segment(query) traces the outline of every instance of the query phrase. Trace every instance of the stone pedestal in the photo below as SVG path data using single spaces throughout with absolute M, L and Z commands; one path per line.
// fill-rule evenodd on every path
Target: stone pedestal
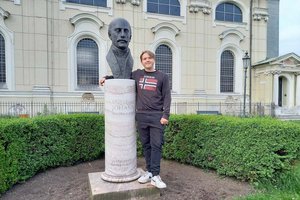
M 136 99 L 135 92 L 135 81 L 127 79 L 112 79 L 110 80 L 106 80 L 105 85 L 105 157 L 105 172 L 101 174 L 101 178 L 106 181 L 113 182 L 128 182 L 136 179 L 140 176 L 140 172 L 137 169 L 136 135 L 135 118 L 135 103 Z
M 131 199 L 138 200 L 156 200 L 160 199 L 160 190 L 149 183 L 143 184 L 138 183 L 138 181 L 135 181 L 123 183 L 114 183 L 105 181 L 101 179 L 101 172 L 97 172 L 88 174 L 89 178 L 89 182 L 90 194 L 89 199 L 92 200 L 133 200 Z M 138 169 L 142 174 L 145 171 Z

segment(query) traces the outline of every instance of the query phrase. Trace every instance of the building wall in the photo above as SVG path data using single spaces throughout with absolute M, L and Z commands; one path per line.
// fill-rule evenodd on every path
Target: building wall
M 133 5 L 130 1 L 123 4 L 108 0 L 108 5 L 111 9 L 65 3 L 65 0 L 23 0 L 19 1 L 7 0 L 1 0 L 0 7 L 11 14 L 4 21 L 4 26 L 12 32 L 13 44 L 13 57 L 12 72 L 14 79 L 14 87 L 0 90 L 0 98 L 8 100 L 12 98 L 25 99 L 33 99 L 41 97 L 57 100 L 80 100 L 83 93 L 90 92 L 97 98 L 103 98 L 103 88 L 90 91 L 81 91 L 76 89 L 74 48 L 77 40 L 83 37 L 90 37 L 96 41 L 99 46 L 99 76 L 101 77 L 107 74 L 109 70 L 105 58 L 111 43 L 107 35 L 109 23 L 116 17 L 126 18 L 132 26 L 132 39 L 130 47 L 134 61 L 134 69 L 141 68 L 139 57 L 140 53 L 146 49 L 154 50 L 160 44 L 167 44 L 172 49 L 173 57 L 173 101 L 209 101 L 214 102 L 223 101 L 229 96 L 235 96 L 242 99 L 243 91 L 243 76 L 242 59 L 245 51 L 249 51 L 250 38 L 249 27 L 250 18 L 249 7 L 249 2 L 238 0 L 230 1 L 238 5 L 243 13 L 243 23 L 232 23 L 216 21 L 214 12 L 217 5 L 225 0 L 212 0 L 208 1 L 198 0 L 180 1 L 182 9 L 182 16 L 168 16 L 145 13 L 146 1 L 138 1 L 141 5 Z M 231 50 L 235 56 L 235 93 L 220 93 L 220 55 L 225 50 Z M 266 58 L 267 44 L 267 20 L 261 19 L 253 19 L 253 52 L 251 56 L 253 63 Z M 254 1 L 255 6 L 265 11 L 268 5 L 266 0 Z M 263 12 L 254 12 L 259 16 L 264 16 Z
M 279 7 L 280 1 L 278 0 L 269 0 L 268 3 L 269 18 L 267 36 L 267 58 L 271 58 L 278 57 L 279 55 Z

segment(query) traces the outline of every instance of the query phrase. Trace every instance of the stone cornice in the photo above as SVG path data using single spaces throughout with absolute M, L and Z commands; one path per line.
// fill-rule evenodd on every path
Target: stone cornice
M 202 11 L 203 14 L 207 14 L 207 15 L 211 14 L 212 9 L 211 2 L 210 2 L 207 0 L 191 0 L 190 3 L 189 8 L 189 12 L 194 13 L 199 13 L 197 12 Z
M 227 30 L 223 32 L 219 35 L 219 38 L 222 40 L 227 36 L 231 34 L 239 36 L 241 42 L 245 37 L 245 35 L 244 35 L 239 31 L 234 29 L 230 29 L 228 30 Z
M 74 25 L 79 24 L 79 22 L 86 20 L 92 21 L 93 22 L 97 25 L 99 29 L 103 27 L 104 26 L 104 22 L 99 19 L 98 17 L 91 14 L 85 13 L 80 13 L 82 14 L 78 14 L 71 18 L 70 17 L 70 22 Z
M 163 23 L 158 24 L 154 27 L 151 28 L 151 30 L 154 34 L 155 33 L 159 30 L 162 29 L 166 29 L 171 30 L 174 34 L 176 36 L 179 34 L 180 30 L 179 28 L 178 28 L 174 25 L 170 23 L 166 22 L 161 22 Z
M 139 6 L 141 2 L 141 0 L 130 0 L 131 4 L 135 6 Z M 116 3 L 119 4 L 126 4 L 127 2 L 127 0 L 116 0 Z
M 255 7 L 257 8 L 253 8 L 253 20 L 258 21 L 262 20 L 262 19 L 266 22 L 268 21 L 269 17 L 268 10 L 265 8 L 259 8 Z

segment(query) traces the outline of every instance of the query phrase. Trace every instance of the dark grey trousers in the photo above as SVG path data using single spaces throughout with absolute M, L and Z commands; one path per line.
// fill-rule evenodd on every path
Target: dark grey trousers
M 163 138 L 163 125 L 157 123 L 153 124 L 137 121 L 137 127 L 142 145 L 143 149 L 143 153 L 145 158 L 147 171 L 151 172 L 154 175 L 152 176 L 159 175 L 160 171 L 160 163 L 162 155 L 162 146 L 164 141 Z

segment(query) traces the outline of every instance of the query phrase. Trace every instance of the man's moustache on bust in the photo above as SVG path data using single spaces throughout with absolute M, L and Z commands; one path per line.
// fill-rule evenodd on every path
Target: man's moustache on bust
M 128 43 L 128 40 L 122 39 L 116 41 L 119 42 L 124 42 Z

